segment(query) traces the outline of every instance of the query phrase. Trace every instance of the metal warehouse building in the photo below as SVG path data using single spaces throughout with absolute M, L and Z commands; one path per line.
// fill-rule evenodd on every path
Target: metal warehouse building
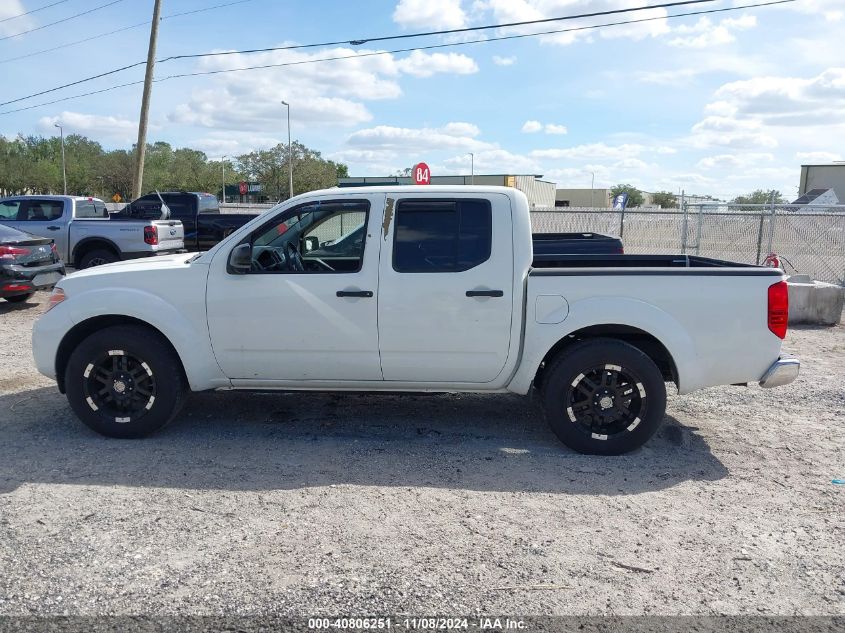
M 799 188 L 799 195 L 803 195 L 813 190 L 824 190 L 833 189 L 839 201 L 845 201 L 845 162 L 811 165 L 802 165 Z
M 515 188 L 526 194 L 530 208 L 550 208 L 555 206 L 555 183 L 542 180 L 542 175 L 487 175 L 477 174 L 473 176 L 431 176 L 431 185 L 477 185 L 506 186 Z M 414 185 L 412 177 L 394 176 L 384 177 L 359 177 L 339 178 L 338 187 L 374 186 L 385 185 Z

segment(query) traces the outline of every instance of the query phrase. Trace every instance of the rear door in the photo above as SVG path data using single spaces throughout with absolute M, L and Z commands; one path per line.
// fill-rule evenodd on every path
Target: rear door
M 20 230 L 43 237 L 53 239 L 60 255 L 64 260 L 68 262 L 68 224 L 71 218 L 71 203 L 53 199 L 26 198 L 20 200 L 16 221 L 8 223 Z
M 380 267 L 378 311 L 380 355 L 384 379 L 388 381 L 485 383 L 495 380 L 508 359 L 513 307 L 513 254 L 510 198 L 504 195 L 418 195 L 397 198 L 392 223 L 384 231 Z

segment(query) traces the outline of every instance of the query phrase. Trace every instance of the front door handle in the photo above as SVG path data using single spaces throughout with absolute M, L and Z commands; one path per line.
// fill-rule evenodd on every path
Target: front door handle
M 353 291 L 340 290 L 336 292 L 336 297 L 348 297 L 371 298 L 374 296 L 374 292 L 365 290 Z
M 469 290 L 465 292 L 467 297 L 503 297 L 505 293 L 501 290 Z
M 47 229 L 53 231 L 60 230 L 60 227 L 58 226 L 48 226 Z

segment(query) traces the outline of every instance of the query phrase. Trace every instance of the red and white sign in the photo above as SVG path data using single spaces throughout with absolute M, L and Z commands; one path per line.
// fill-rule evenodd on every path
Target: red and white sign
M 248 191 L 248 186 L 247 182 L 243 181 L 240 181 L 238 186 L 240 195 L 247 195 Z
M 413 166 L 413 177 L 415 185 L 429 185 L 431 180 L 431 175 L 429 166 L 425 162 L 421 162 Z

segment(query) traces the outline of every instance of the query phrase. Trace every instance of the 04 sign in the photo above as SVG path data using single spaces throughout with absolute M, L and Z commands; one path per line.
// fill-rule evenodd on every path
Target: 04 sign
M 431 180 L 431 174 L 429 166 L 424 162 L 420 162 L 413 166 L 413 177 L 415 185 L 429 185 Z

